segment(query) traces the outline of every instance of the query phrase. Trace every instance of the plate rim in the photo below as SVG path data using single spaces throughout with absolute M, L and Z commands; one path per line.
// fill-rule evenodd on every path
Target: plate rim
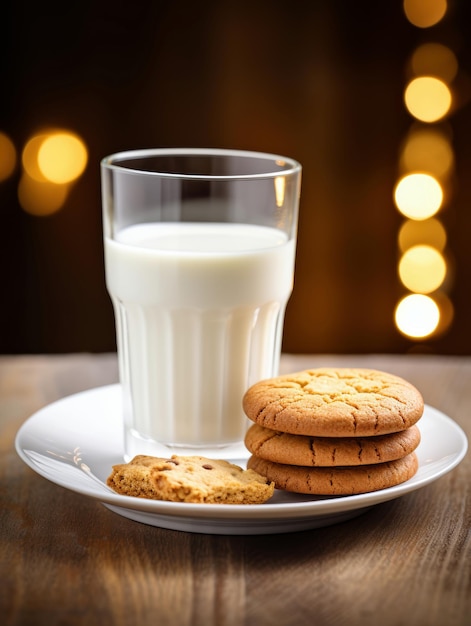
M 256 524 L 268 520 L 277 520 L 284 522 L 310 517 L 320 517 L 353 510 L 359 510 L 392 500 L 422 488 L 438 479 L 455 468 L 463 460 L 468 448 L 468 442 L 465 432 L 458 423 L 440 410 L 425 403 L 424 415 L 421 419 L 430 419 L 429 413 L 449 428 L 453 429 L 462 446 L 441 468 L 421 477 L 419 473 L 409 480 L 396 486 L 372 492 L 347 496 L 319 497 L 299 502 L 270 502 L 256 505 L 182 503 L 154 500 L 117 494 L 97 478 L 104 489 L 103 493 L 85 489 L 66 480 L 53 479 L 35 463 L 21 443 L 29 430 L 53 411 L 62 407 L 93 396 L 119 393 L 120 383 L 114 383 L 85 390 L 57 399 L 36 411 L 24 421 L 18 430 L 15 439 L 15 449 L 20 458 L 36 473 L 52 483 L 74 492 L 113 506 L 154 515 L 156 519 L 160 516 L 179 518 L 194 518 L 209 519 L 215 522 L 222 520 L 242 521 Z M 120 424 L 120 417 L 112 418 L 116 429 Z

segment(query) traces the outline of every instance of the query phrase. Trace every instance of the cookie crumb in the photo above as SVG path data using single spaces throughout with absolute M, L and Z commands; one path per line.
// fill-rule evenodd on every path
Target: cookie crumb
M 240 467 L 224 460 L 213 460 L 198 456 L 172 456 L 171 460 L 143 455 L 137 455 L 129 463 L 114 465 L 106 484 L 119 494 L 137 497 L 176 502 L 233 504 L 261 504 L 270 499 L 274 492 L 274 483 L 252 469 L 244 470 Z

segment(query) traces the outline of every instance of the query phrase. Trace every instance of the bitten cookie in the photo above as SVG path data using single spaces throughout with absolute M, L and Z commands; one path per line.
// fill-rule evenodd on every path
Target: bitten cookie
M 401 459 L 373 465 L 354 467 L 331 468 L 319 467 L 302 467 L 275 463 L 253 456 L 248 460 L 248 467 L 263 475 L 270 481 L 275 482 L 275 488 L 293 492 L 316 495 L 345 496 L 376 491 L 395 486 L 412 478 L 419 468 L 417 458 L 414 452 Z
M 256 504 L 266 502 L 274 493 L 274 484 L 252 470 L 245 470 L 224 460 L 213 460 L 197 456 L 184 457 L 175 455 L 168 459 L 139 455 L 126 464 L 121 464 L 113 466 L 111 475 L 107 479 L 107 485 L 119 494 L 175 502 L 242 504 Z
M 247 391 L 243 400 L 243 407 L 248 417 L 253 421 L 268 428 L 292 434 L 326 437 L 374 436 L 405 430 L 417 422 L 423 414 L 424 404 L 421 394 L 412 384 L 397 376 L 376 370 L 357 368 L 319 368 L 257 382 Z
M 249 429 L 245 438 L 245 445 L 251 453 L 263 459 L 279 463 L 303 466 L 324 466 L 328 467 L 343 466 L 354 466 L 374 464 L 400 459 L 414 451 L 420 443 L 420 431 L 415 425 L 401 432 L 371 437 L 341 438 L 314 437 L 284 433 L 253 424 Z

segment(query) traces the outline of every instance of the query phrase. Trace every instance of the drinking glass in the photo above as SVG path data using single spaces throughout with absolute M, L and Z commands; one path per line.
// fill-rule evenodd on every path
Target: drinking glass
M 301 179 L 301 165 L 288 157 L 255 152 L 213 149 L 156 149 L 117 153 L 106 158 L 101 163 L 106 283 L 114 308 L 123 410 L 125 459 L 141 454 L 160 455 L 189 453 L 234 458 L 240 456 L 248 423 L 242 408 L 242 398 L 249 385 L 278 373 L 285 308 L 293 287 L 298 209 Z

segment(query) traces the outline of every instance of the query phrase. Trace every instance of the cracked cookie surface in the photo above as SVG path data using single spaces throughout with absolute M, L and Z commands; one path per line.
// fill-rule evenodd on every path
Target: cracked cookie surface
M 415 425 L 401 432 L 370 437 L 343 438 L 323 437 L 314 437 L 284 433 L 253 424 L 247 432 L 245 439 L 245 445 L 250 452 L 260 458 L 278 463 L 303 466 L 322 467 L 353 466 L 376 464 L 399 459 L 405 457 L 416 449 L 420 442 L 420 431 Z
M 418 460 L 414 452 L 401 459 L 373 465 L 354 467 L 328 468 L 324 467 L 302 467 L 276 463 L 253 456 L 248 460 L 248 467 L 265 476 L 269 480 L 274 482 L 276 488 L 292 492 L 316 495 L 345 496 L 376 491 L 392 487 L 402 483 L 413 477 L 418 468 Z
M 257 504 L 265 502 L 274 494 L 274 484 L 253 470 L 245 470 L 224 460 L 214 460 L 198 456 L 182 456 L 174 455 L 170 458 L 160 458 L 144 455 L 137 455 L 129 463 L 114 465 L 106 484 L 119 494 L 145 498 L 178 502 L 234 504 Z
M 423 414 L 424 404 L 421 394 L 411 383 L 397 376 L 376 370 L 360 368 L 317 368 L 261 381 L 252 386 L 244 396 L 243 403 L 244 411 L 252 421 L 268 428 L 292 434 L 326 437 L 354 437 L 382 435 L 405 430 L 415 424 Z

